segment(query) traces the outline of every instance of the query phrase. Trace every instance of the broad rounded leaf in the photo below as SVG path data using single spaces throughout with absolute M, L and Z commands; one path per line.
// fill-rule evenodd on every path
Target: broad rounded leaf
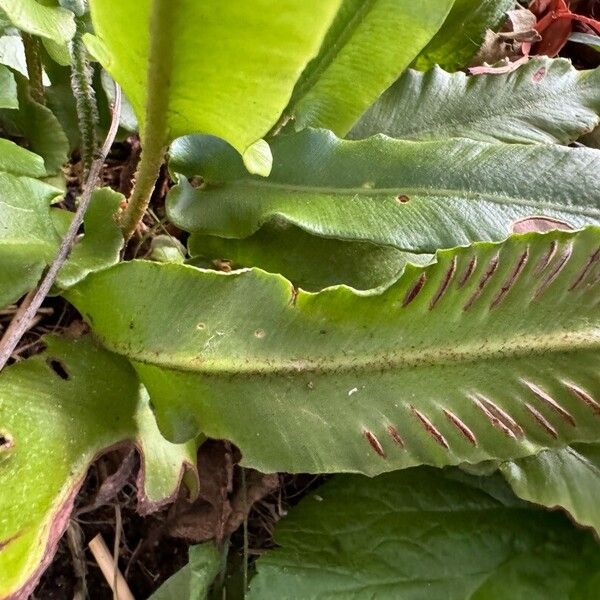
M 429 0 L 416 7 L 413 0 L 344 0 L 340 9 L 323 43 L 320 53 L 308 66 L 297 85 L 287 111 L 295 120 L 297 129 L 308 127 L 322 127 L 333 130 L 339 135 L 345 135 L 357 119 L 370 105 L 399 75 L 413 60 L 439 29 L 455 0 Z
M 289 100 L 295 83 L 309 61 L 316 53 L 341 0 L 256 0 L 237 2 L 183 0 L 169 4 L 169 20 L 161 25 L 170 45 L 162 63 L 154 66 L 160 70 L 169 69 L 171 88 L 163 90 L 171 139 L 190 133 L 209 133 L 227 140 L 245 157 L 246 164 L 255 172 L 266 175 L 270 166 L 266 143 L 260 140 L 276 122 Z M 91 12 L 97 37 L 87 37 L 88 46 L 115 80 L 120 84 L 132 104 L 143 129 L 148 89 L 147 80 L 151 0 L 90 0 Z M 127 36 L 123 35 L 123 25 L 127 23 Z
M 72 12 L 61 7 L 55 6 L 47 6 L 36 0 L 0 0 L 0 7 L 6 14 L 13 25 L 17 28 L 34 35 L 49 39 L 59 44 L 69 41 L 75 35 L 75 27 L 74 16 Z
M 582 525 L 592 527 L 600 534 L 600 506 L 598 502 L 600 495 L 600 444 L 578 444 L 571 447 L 555 450 L 547 450 L 533 456 L 502 464 L 500 470 L 510 484 L 517 495 L 523 499 L 550 507 L 561 507 L 568 511 L 576 522 Z
M 506 12 L 515 6 L 514 0 L 456 0 L 443 26 L 415 60 L 414 67 L 422 71 L 428 70 L 436 64 L 446 69 L 453 71 L 465 67 L 477 52 L 487 29 L 496 30 L 501 24 Z
M 437 67 L 426 73 L 409 70 L 375 103 L 356 125 L 348 137 L 359 140 L 380 132 L 396 138 L 416 140 L 441 140 L 452 137 L 461 137 L 490 142 L 498 141 L 510 143 L 550 143 L 569 144 L 596 127 L 600 121 L 600 96 L 597 91 L 600 86 L 600 69 L 579 72 L 565 59 L 540 58 L 532 60 L 517 70 L 503 75 L 498 74 L 467 76 L 463 73 L 448 73 Z
M 459 600 L 513 600 L 517 598 L 564 600 L 593 600 L 597 595 L 600 572 L 600 551 L 591 535 L 574 529 L 563 515 L 542 511 L 513 497 L 497 478 L 487 481 L 471 477 L 454 478 L 452 472 L 422 468 L 380 476 L 373 480 L 357 476 L 339 476 L 311 493 L 276 526 L 274 539 L 281 547 L 267 552 L 257 562 L 258 573 L 251 583 L 248 600 L 368 600 L 413 600 L 432 599 Z
M 345 284 L 356 289 L 371 289 L 396 279 L 409 261 L 418 264 L 426 264 L 432 257 L 428 254 L 418 255 L 401 251 L 391 247 L 380 246 L 367 242 L 353 242 L 313 236 L 294 226 L 274 226 L 264 227 L 250 237 L 240 240 L 201 235 L 191 235 L 188 244 L 192 264 L 202 267 L 218 266 L 224 260 L 230 268 L 258 267 L 269 272 L 282 274 L 296 286 L 309 291 L 317 291 L 332 285 Z
M 102 452 L 124 442 L 135 444 L 140 452 L 143 465 L 140 476 L 138 493 L 142 510 L 153 510 L 176 494 L 185 470 L 195 464 L 195 444 L 173 445 L 162 438 L 156 426 L 145 394 L 140 386 L 134 371 L 123 359 L 95 346 L 88 338 L 72 342 L 49 337 L 47 352 L 3 370 L 0 380 L 0 560 L 0 597 L 27 598 L 41 574 L 52 559 L 59 540 L 67 526 L 75 498 L 90 464 Z M 153 482 L 143 488 L 144 480 Z
M 556 218 L 575 227 L 600 223 L 600 151 L 583 148 L 548 147 L 514 144 L 491 144 L 460 139 L 416 143 L 379 136 L 357 141 L 340 140 L 324 130 L 308 130 L 297 134 L 277 136 L 272 144 L 274 159 L 273 172 L 267 180 L 248 175 L 236 154 L 208 138 L 192 136 L 176 141 L 171 150 L 171 170 L 189 176 L 200 175 L 209 185 L 197 189 L 184 179 L 169 192 L 167 208 L 170 219 L 181 228 L 191 232 L 233 238 L 246 238 L 268 223 L 289 223 L 315 235 L 339 239 L 369 241 L 411 252 L 427 253 L 480 240 L 501 240 L 510 233 L 513 221 L 535 215 Z
M 446 465 L 522 457 L 577 441 L 596 442 L 600 435 L 600 227 L 579 232 L 515 235 L 502 244 L 479 243 L 471 247 L 439 252 L 436 264 L 423 268 L 407 266 L 402 277 L 386 290 L 362 293 L 340 286 L 314 294 L 295 289 L 285 278 L 255 270 L 228 275 L 181 265 L 131 261 L 92 275 L 66 294 L 108 348 L 129 358 L 151 394 L 160 427 L 170 440 L 181 441 L 202 432 L 211 437 L 231 440 L 241 449 L 244 464 L 266 472 L 324 472 L 357 471 L 372 474 L 418 464 Z

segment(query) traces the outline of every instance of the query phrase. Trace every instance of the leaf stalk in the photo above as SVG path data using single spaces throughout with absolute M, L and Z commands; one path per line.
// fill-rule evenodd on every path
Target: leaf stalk
M 29 82 L 29 89 L 31 97 L 35 102 L 44 105 L 46 104 L 43 82 L 43 72 L 40 49 L 40 40 L 29 33 L 21 32 L 21 36 L 24 48 L 26 64 Z
M 142 151 L 133 189 L 126 208 L 121 216 L 120 223 L 122 232 L 126 242 L 130 239 L 148 208 L 164 159 L 168 144 L 169 132 L 167 117 L 171 79 L 171 68 L 173 60 L 173 33 L 172 4 L 166 0 L 153 0 L 150 21 L 150 42 L 147 80 L 148 78 L 145 123 L 141 135 Z

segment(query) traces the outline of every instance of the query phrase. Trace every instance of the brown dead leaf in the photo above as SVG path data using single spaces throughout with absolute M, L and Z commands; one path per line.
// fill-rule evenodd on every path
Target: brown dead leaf
M 483 43 L 475 59 L 474 65 L 483 65 L 487 68 L 501 61 L 506 61 L 507 65 L 528 55 L 531 44 L 539 42 L 541 37 L 535 28 L 537 20 L 536 16 L 529 10 L 522 8 L 507 12 L 508 19 L 503 29 L 498 34 L 488 29 Z
M 168 531 L 171 536 L 185 539 L 194 543 L 198 543 L 214 539 L 219 543 L 238 529 L 254 504 L 277 489 L 280 480 L 277 475 L 265 475 L 253 470 L 246 470 L 246 493 L 244 494 L 239 476 L 234 477 L 235 466 L 241 458 L 240 452 L 227 442 L 209 440 L 200 447 L 198 454 L 198 470 L 200 478 L 200 493 L 198 498 L 193 504 L 180 499 L 171 509 L 168 520 Z

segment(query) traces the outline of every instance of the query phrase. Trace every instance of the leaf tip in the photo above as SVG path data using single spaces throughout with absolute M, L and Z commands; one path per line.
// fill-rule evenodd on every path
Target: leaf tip
M 268 177 L 270 174 L 272 166 L 273 158 L 270 146 L 264 139 L 260 139 L 246 149 L 242 156 L 244 164 L 248 171 L 252 174 Z

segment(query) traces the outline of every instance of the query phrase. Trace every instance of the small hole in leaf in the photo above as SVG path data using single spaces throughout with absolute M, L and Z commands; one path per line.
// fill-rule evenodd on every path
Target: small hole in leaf
M 65 366 L 60 360 L 54 358 L 50 358 L 47 362 L 48 365 L 57 376 L 64 380 L 70 380 L 70 375 Z
M 14 442 L 12 437 L 8 433 L 0 432 L 0 451 L 5 451 L 10 449 L 14 446 Z
M 538 83 L 544 79 L 546 75 L 546 71 L 547 72 L 545 67 L 541 67 L 533 74 L 533 78 L 532 78 L 534 83 Z
M 395 199 L 397 203 L 404 204 L 409 202 L 410 201 L 410 197 L 402 194 L 403 195 L 398 195 Z
M 197 330 L 201 331 L 206 329 L 206 324 L 202 322 L 201 322 L 197 324 L 196 327 Z

